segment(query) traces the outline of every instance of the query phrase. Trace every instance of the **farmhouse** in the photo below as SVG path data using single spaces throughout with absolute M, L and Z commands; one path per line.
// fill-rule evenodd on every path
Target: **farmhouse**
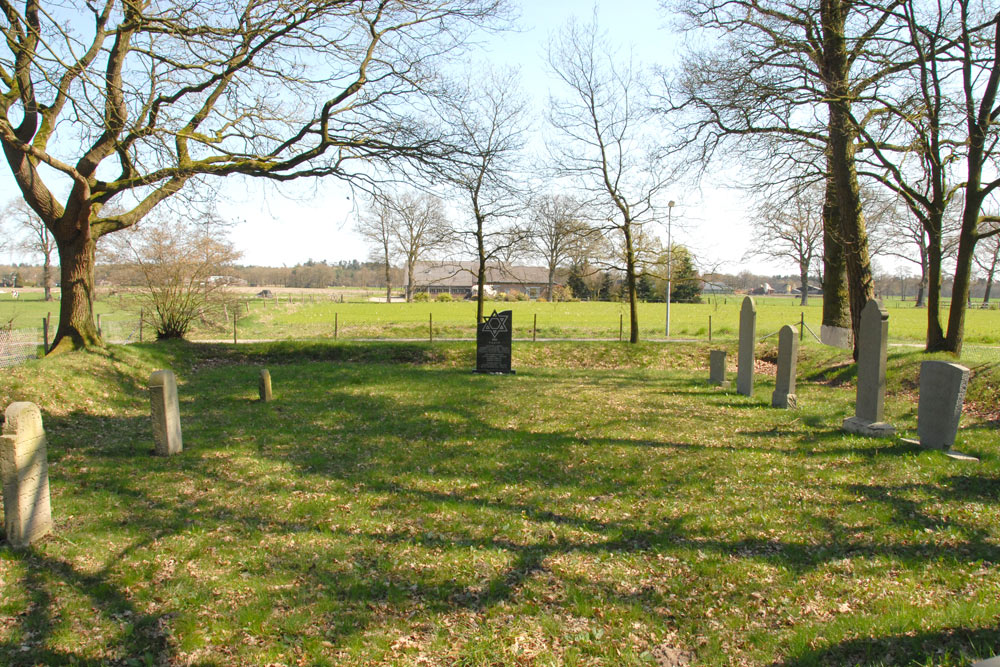
M 414 293 L 426 292 L 433 296 L 442 293 L 448 293 L 457 298 L 470 298 L 475 295 L 477 262 L 434 262 L 428 261 L 415 263 L 413 275 Z M 499 264 L 487 265 L 484 291 L 488 296 L 500 293 L 521 292 L 531 298 L 546 296 L 548 275 L 547 269 L 543 267 L 519 266 L 507 266 Z M 563 284 L 557 280 L 556 285 Z

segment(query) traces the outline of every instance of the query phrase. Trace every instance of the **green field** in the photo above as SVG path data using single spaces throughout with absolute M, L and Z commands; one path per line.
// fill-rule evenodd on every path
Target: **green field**
M 24 552 L 0 546 L 0 665 L 158 665 L 656 665 L 671 650 L 689 651 L 695 665 L 966 665 L 1000 648 L 1000 369 L 996 363 L 976 365 L 958 448 L 981 456 L 982 464 L 959 462 L 900 443 L 847 436 L 837 428 L 852 409 L 854 367 L 842 353 L 812 345 L 802 351 L 797 412 L 770 409 L 772 343 L 759 348 L 765 362 L 752 399 L 706 386 L 708 344 L 522 343 L 514 345 L 516 376 L 474 376 L 472 344 L 316 342 L 241 345 L 143 344 L 34 361 L 0 374 L 0 404 L 26 399 L 41 405 L 48 434 L 55 535 Z M 145 384 L 151 370 L 168 366 L 179 374 L 185 450 L 171 459 L 153 457 Z M 914 433 L 918 351 L 892 352 L 886 415 L 903 433 Z M 275 402 L 255 402 L 258 369 L 267 366 L 274 380 Z
M 475 303 L 465 301 L 446 303 L 406 303 L 338 302 L 331 300 L 332 292 L 295 294 L 290 304 L 284 294 L 279 302 L 252 298 L 232 302 L 229 312 L 239 312 L 238 335 L 239 340 L 333 338 L 349 339 L 392 338 L 429 339 L 432 324 L 435 339 L 474 339 Z M 512 309 L 516 338 L 589 338 L 617 341 L 621 327 L 628 338 L 629 317 L 627 303 L 617 302 L 487 302 L 486 311 Z M 710 325 L 713 339 L 735 339 L 742 297 L 730 295 L 699 304 L 671 304 L 671 338 L 708 340 Z M 801 317 L 812 331 L 819 334 L 822 312 L 819 298 L 802 308 L 794 299 L 779 297 L 757 297 L 759 337 L 776 332 L 785 324 L 798 325 Z M 891 341 L 920 344 L 925 338 L 927 310 L 914 308 L 911 302 L 888 301 Z M 58 303 L 41 303 L 39 294 L 30 294 L 14 303 L 8 295 L 0 295 L 0 323 L 13 322 L 15 327 L 25 326 L 38 327 L 48 311 L 58 318 Z M 967 313 L 966 344 L 970 346 L 1000 346 L 1000 310 L 972 309 Z M 138 339 L 137 311 L 128 293 L 102 297 L 94 305 L 104 324 L 122 323 L 122 330 Z M 639 318 L 641 339 L 651 340 L 664 338 L 665 305 L 661 303 L 640 303 Z M 197 340 L 230 339 L 233 323 L 220 321 L 197 323 L 190 337 Z M 941 315 L 946 324 L 947 311 Z

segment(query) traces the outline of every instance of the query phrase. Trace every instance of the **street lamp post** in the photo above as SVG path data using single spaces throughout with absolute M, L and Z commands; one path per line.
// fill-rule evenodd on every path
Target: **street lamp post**
M 672 199 L 668 203 L 668 224 L 667 228 L 668 236 L 668 267 L 666 297 L 666 312 L 665 335 L 669 340 L 670 334 L 670 310 L 671 300 L 672 256 L 671 231 L 672 209 L 675 203 Z

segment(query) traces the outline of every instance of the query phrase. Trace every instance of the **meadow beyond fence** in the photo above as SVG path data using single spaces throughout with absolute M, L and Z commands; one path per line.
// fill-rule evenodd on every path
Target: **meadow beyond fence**
M 196 341 L 237 342 L 322 339 L 355 340 L 474 340 L 476 303 L 470 301 L 394 303 L 375 302 L 370 294 L 341 294 L 331 289 L 280 293 L 266 299 L 244 294 L 233 294 L 221 315 L 204 316 L 194 323 L 189 338 Z M 630 321 L 627 302 L 579 302 L 486 302 L 485 312 L 512 310 L 514 340 L 627 340 Z M 741 294 L 706 298 L 701 304 L 671 304 L 670 340 L 729 341 L 737 339 Z M 801 306 L 796 299 L 784 297 L 755 297 L 758 313 L 758 336 L 762 339 L 775 335 L 783 325 L 804 326 L 803 344 L 815 343 L 821 326 L 822 300 L 812 298 L 807 306 Z M 105 342 L 128 343 L 156 338 L 148 317 L 141 326 L 136 296 L 121 292 L 101 296 L 94 305 Z M 50 338 L 57 328 L 58 302 L 41 302 L 40 295 L 24 294 L 15 302 L 7 295 L 0 296 L 0 321 L 24 332 L 35 331 L 36 345 L 43 343 L 43 319 L 50 317 Z M 965 350 L 975 358 L 1000 356 L 1000 310 L 974 306 L 967 312 Z M 886 300 L 890 316 L 889 332 L 891 344 L 921 346 L 925 337 L 927 310 L 915 307 L 911 301 Z M 642 340 L 665 340 L 666 309 L 664 303 L 639 303 L 640 336 Z M 946 316 L 947 302 L 942 307 L 942 316 Z

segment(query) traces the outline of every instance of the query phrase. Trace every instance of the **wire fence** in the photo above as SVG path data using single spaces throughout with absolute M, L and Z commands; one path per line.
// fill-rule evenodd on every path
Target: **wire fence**
M 101 322 L 100 329 L 101 335 L 104 341 L 108 343 L 121 344 L 127 344 L 135 342 L 139 342 L 140 334 L 140 321 L 137 319 L 133 321 L 114 320 L 114 321 Z
M 0 367 L 9 367 L 22 364 L 29 360 L 37 358 L 42 349 L 42 329 L 10 329 L 0 329 Z

